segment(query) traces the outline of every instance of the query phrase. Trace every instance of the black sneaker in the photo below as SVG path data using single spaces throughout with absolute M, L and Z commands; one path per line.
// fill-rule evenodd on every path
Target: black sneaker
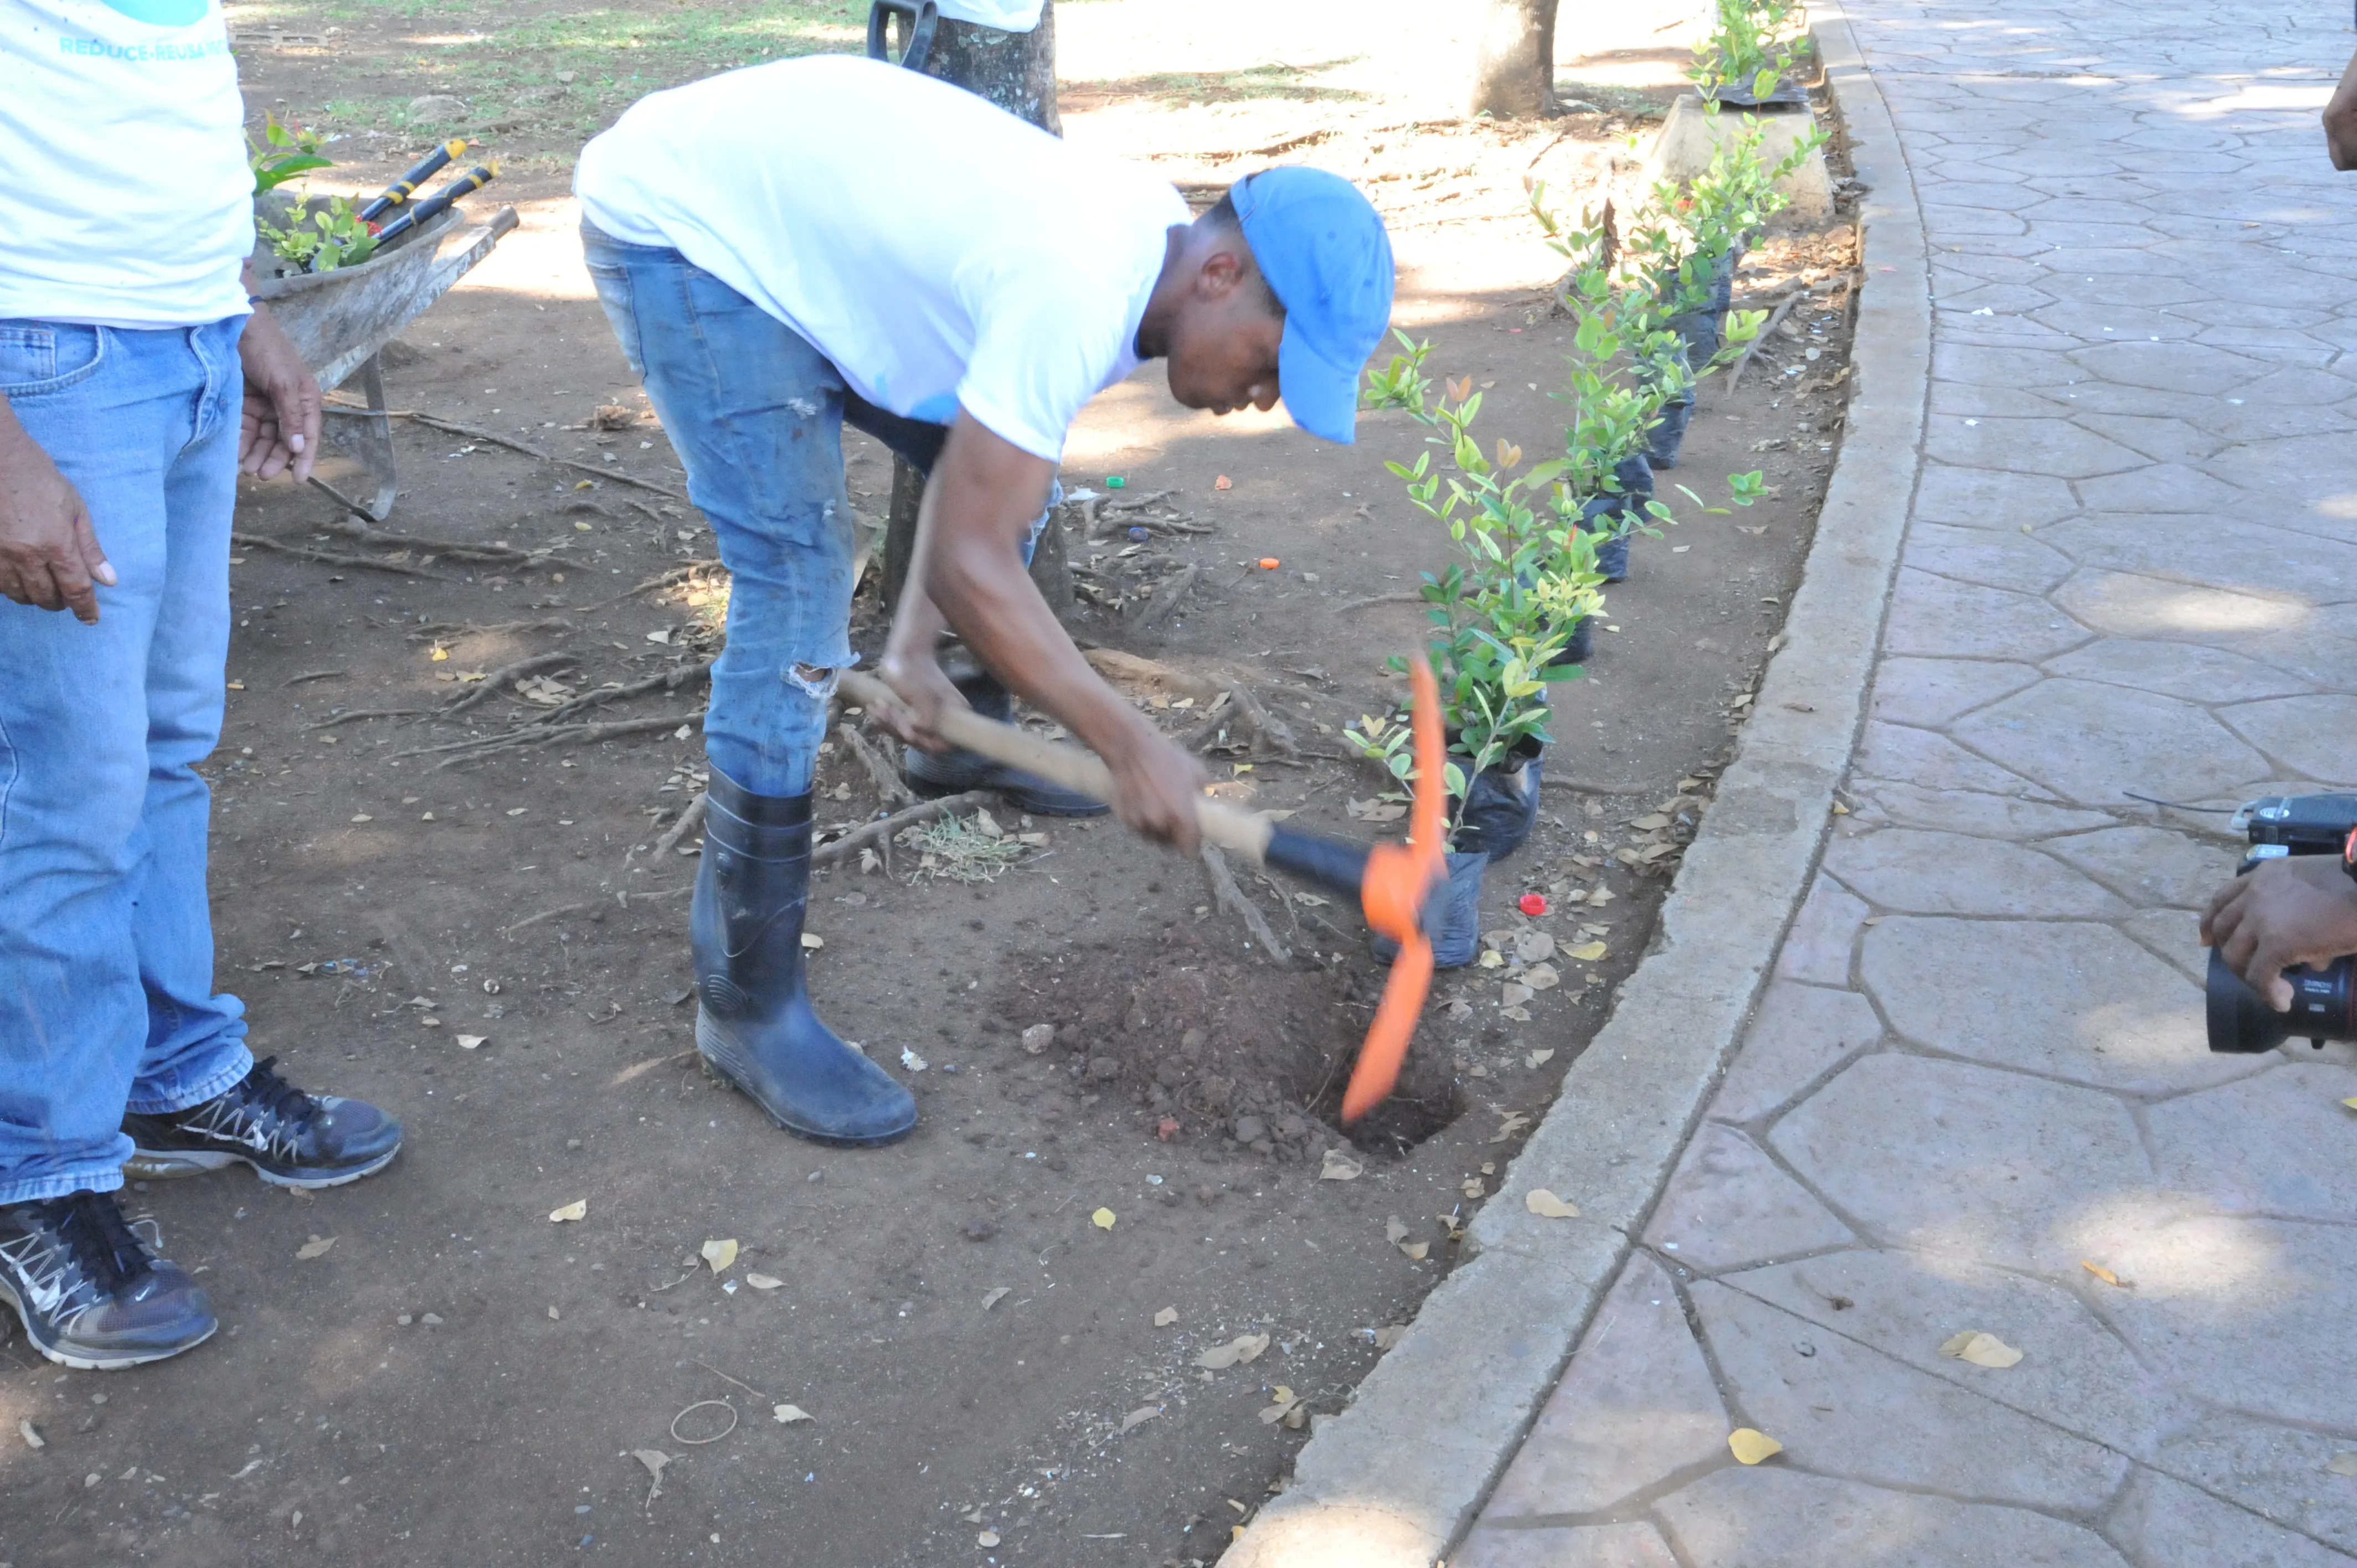
M 404 1135 L 400 1122 L 369 1103 L 330 1096 L 312 1096 L 288 1084 L 273 1070 L 275 1057 L 260 1059 L 242 1082 L 216 1098 L 179 1112 L 160 1114 L 125 1113 L 122 1130 L 135 1143 L 135 1154 L 123 1168 L 129 1176 L 144 1179 L 173 1178 L 219 1169 L 237 1161 L 250 1165 L 265 1183 L 304 1188 L 331 1187 L 373 1174 L 393 1160 Z
M 202 1290 L 176 1264 L 155 1256 L 125 1223 L 115 1194 L 80 1191 L 60 1198 L 0 1207 L 0 1296 L 16 1307 L 35 1347 L 52 1362 L 84 1370 L 118 1370 L 175 1356 L 207 1339 L 219 1326 Z

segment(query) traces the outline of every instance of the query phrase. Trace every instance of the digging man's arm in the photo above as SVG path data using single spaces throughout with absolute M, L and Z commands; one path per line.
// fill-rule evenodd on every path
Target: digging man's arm
M 1113 691 L 1088 665 L 1038 591 L 1025 568 L 1017 545 L 1049 493 L 1054 465 L 1016 447 L 968 415 L 959 415 L 926 489 L 907 587 L 880 671 L 910 703 L 919 723 L 908 738 L 931 746 L 942 744 L 930 725 L 943 704 L 963 705 L 933 654 L 945 618 L 976 656 L 1031 703 L 1055 715 L 1107 764 L 1119 789 L 1114 805 L 1125 826 L 1191 853 L 1198 836 L 1192 800 L 1207 779 L 1202 768 Z

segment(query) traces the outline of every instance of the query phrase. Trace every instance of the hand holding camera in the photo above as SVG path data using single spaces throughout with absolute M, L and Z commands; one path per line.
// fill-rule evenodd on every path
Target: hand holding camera
M 2212 1052 L 2264 1052 L 2297 1033 L 2320 1046 L 2325 1039 L 2357 1040 L 2357 795 L 2322 795 L 2258 800 L 2237 812 L 2233 825 L 2246 832 L 2254 847 L 2232 883 L 2215 897 L 2202 919 L 2201 939 L 2212 950 L 2207 988 L 2209 1042 Z

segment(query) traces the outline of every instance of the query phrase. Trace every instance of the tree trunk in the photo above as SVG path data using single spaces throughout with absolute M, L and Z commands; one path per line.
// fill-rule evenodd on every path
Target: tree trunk
M 1468 110 L 1470 114 L 1487 112 L 1497 117 L 1544 116 L 1557 112 L 1554 88 L 1554 50 L 1556 0 L 1480 0 L 1482 11 L 1477 45 L 1475 72 Z
M 941 18 L 924 72 L 962 87 L 1020 118 L 1060 137 L 1055 73 L 1053 3 L 1044 4 L 1039 26 L 1028 33 L 1012 33 L 962 20 Z
M 961 87 L 1054 135 L 1062 134 L 1056 93 L 1053 0 L 1046 0 L 1038 27 L 1028 33 L 1012 33 L 961 20 L 942 17 L 924 67 L 926 73 Z M 882 590 L 887 607 L 897 608 L 914 541 L 923 479 L 904 462 L 895 457 L 891 509 L 888 520 Z M 1054 607 L 1061 608 L 1071 597 L 1070 572 L 1062 569 L 1039 585 Z M 1044 534 L 1035 556 L 1035 582 L 1050 559 L 1059 569 L 1066 558 L 1060 537 L 1052 543 Z M 1060 530 L 1060 519 L 1050 519 L 1049 529 Z M 1061 599 L 1051 590 L 1060 585 Z

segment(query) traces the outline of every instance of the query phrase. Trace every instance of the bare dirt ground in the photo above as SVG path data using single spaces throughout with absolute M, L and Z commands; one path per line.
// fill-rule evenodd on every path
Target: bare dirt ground
M 64 1373 L 0 1342 L 0 1428 L 29 1420 L 48 1445 L 0 1457 L 0 1561 L 36 1563 L 542 1563 L 578 1551 L 628 1563 L 1166 1564 L 1212 1560 L 1451 1263 L 1457 1233 L 1633 967 L 1795 580 L 1839 427 L 1848 287 L 1813 298 L 1732 393 L 1709 387 L 1674 478 L 1719 501 L 1727 473 L 1764 467 L 1773 497 L 1640 542 L 1587 679 L 1559 686 L 1544 821 L 1531 845 L 1489 874 L 1483 926 L 1607 947 L 1508 1017 L 1493 971 L 1442 977 L 1399 1102 L 1347 1141 L 1329 1118 L 1382 978 L 1354 914 L 1243 877 L 1293 960 L 1257 951 L 1196 866 L 1099 825 L 1001 821 L 1043 838 L 987 884 L 929 875 L 915 848 L 866 874 L 848 857 L 813 886 L 812 985 L 832 1023 L 913 1084 L 924 1122 L 896 1148 L 834 1152 L 788 1139 L 695 1067 L 683 913 L 695 842 L 660 843 L 699 777 L 697 670 L 713 650 L 711 546 L 658 428 L 589 428 L 599 405 L 644 408 L 579 272 L 564 174 L 571 145 L 629 101 L 527 46 L 561 27 L 695 32 L 678 6 L 632 10 L 234 7 L 250 101 L 309 123 L 382 122 L 400 134 L 337 144 L 351 188 L 390 178 L 418 147 L 393 103 L 468 37 L 524 38 L 493 54 L 568 107 L 492 130 L 524 227 L 407 335 L 393 404 L 594 466 L 599 478 L 414 420 L 397 422 L 404 494 L 389 528 L 431 540 L 548 552 L 528 566 L 354 546 L 317 492 L 253 487 L 241 502 L 242 548 L 213 874 L 223 983 L 249 1000 L 256 1044 L 302 1083 L 387 1104 L 411 1129 L 397 1165 L 355 1187 L 290 1197 L 233 1174 L 128 1194 L 213 1294 L 224 1333 L 184 1359 L 113 1378 Z M 1415 644 L 1419 612 L 1397 600 L 1444 546 L 1381 465 L 1415 456 L 1422 432 L 1400 413 L 1370 416 L 1348 450 L 1250 414 L 1218 423 L 1173 406 L 1152 366 L 1092 405 L 1068 454 L 1066 486 L 1168 499 L 1070 548 L 1086 590 L 1070 622 L 1083 643 L 1147 656 L 1204 684 L 1135 690 L 1176 731 L 1196 728 L 1211 692 L 1243 685 L 1295 735 L 1297 757 L 1211 746 L 1223 793 L 1330 832 L 1389 832 L 1350 814 L 1381 782 L 1339 731 L 1399 700 L 1383 659 Z M 1369 182 L 1398 240 L 1402 323 L 1437 342 L 1431 369 L 1491 389 L 1483 430 L 1546 451 L 1562 328 L 1546 310 L 1550 258 L 1520 209 L 1525 172 L 1576 198 L 1634 169 L 1626 140 L 1670 95 L 1692 17 L 1639 7 L 1610 38 L 1566 38 L 1564 71 L 1611 111 L 1530 124 L 1419 121 L 1364 77 L 1380 36 L 1187 52 L 1182 6 L 1102 0 L 1063 7 L 1069 134 L 1148 157 L 1201 194 L 1275 156 L 1320 162 Z M 1847 268 L 1846 241 L 1770 238 L 1746 263 L 1738 303 Z M 577 714 L 634 734 L 470 753 L 611 682 L 642 688 Z M 822 770 L 823 820 L 847 830 L 889 803 L 846 749 Z M 457 710 L 475 674 L 556 652 L 535 683 Z M 702 16 L 813 25 L 808 43 L 840 47 L 838 5 Z M 854 499 L 880 518 L 889 465 L 851 440 Z M 1198 1357 L 1249 1335 L 1255 1359 L 1211 1370 Z M 1552 891 L 1555 913 L 1533 922 L 1512 908 L 1523 890 Z M 1329 1149 L 1365 1167 L 1353 1181 L 1319 1179 Z M 1157 595 L 1191 568 L 1191 586 L 1148 625 Z M 740 1248 L 725 1273 L 698 1259 L 718 1239 Z M 677 74 L 723 62 L 674 49 Z

